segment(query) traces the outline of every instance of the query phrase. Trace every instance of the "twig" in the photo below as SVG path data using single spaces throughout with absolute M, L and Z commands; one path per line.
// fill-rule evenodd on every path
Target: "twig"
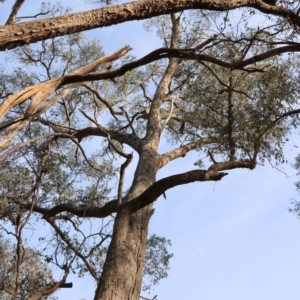
M 211 159 L 214 164 L 218 164 L 217 163 L 214 158 L 213 155 L 209 149 L 208 152 L 208 153 Z
M 39 13 L 33 16 L 29 16 L 19 17 L 16 18 L 16 21 L 18 21 L 22 19 L 33 18 L 35 18 L 41 15 L 46 15 L 51 11 L 48 11 L 44 13 Z

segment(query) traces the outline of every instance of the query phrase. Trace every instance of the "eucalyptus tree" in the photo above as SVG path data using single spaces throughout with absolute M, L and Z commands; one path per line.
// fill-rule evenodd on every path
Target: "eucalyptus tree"
M 289 131 L 298 126 L 298 70 L 299 60 L 297 54 L 277 55 L 299 51 L 297 35 L 298 25 L 297 4 L 283 2 L 288 7 L 268 5 L 260 1 L 152 1 L 141 1 L 104 8 L 92 12 L 4 26 L 0 31 L 1 50 L 71 32 L 67 20 L 73 20 L 73 32 L 128 20 L 148 18 L 160 14 L 194 8 L 221 10 L 247 6 L 289 19 L 271 18 L 263 29 L 249 21 L 255 10 L 244 10 L 237 25 L 231 24 L 229 13 L 198 11 L 175 13 L 148 21 L 145 27 L 156 30 L 164 46 L 138 60 L 125 54 L 131 50 L 128 45 L 113 54 L 104 56 L 97 41 L 88 41 L 79 33 L 44 41 L 35 46 L 26 45 L 14 51 L 10 57 L 20 65 L 10 75 L 2 69 L 0 111 L 2 115 L 0 149 L 1 207 L 2 231 L 10 232 L 8 226 L 13 226 L 15 235 L 19 241 L 24 229 L 44 224 L 50 229 L 47 235 L 34 231 L 38 244 L 35 250 L 48 264 L 61 270 L 61 278 L 52 284 L 53 290 L 66 280 L 69 272 L 89 273 L 97 283 L 95 299 L 136 299 L 140 297 L 143 273 L 152 276 L 152 283 L 167 275 L 162 268 L 145 267 L 145 258 L 154 261 L 151 250 L 146 251 L 149 220 L 154 212 L 153 203 L 170 188 L 197 181 L 217 181 L 229 174 L 225 171 L 240 168 L 252 169 L 265 160 L 284 160 L 282 149 Z M 198 151 L 205 160 L 194 162 L 199 168 L 157 180 L 157 172 L 172 161 L 184 157 L 189 151 Z M 150 237 L 147 244 L 155 248 L 160 242 L 166 246 L 166 240 Z M 162 139 L 170 142 L 170 150 L 164 153 L 158 151 Z M 167 267 L 170 256 L 166 249 L 161 252 L 163 265 Z M 24 31 L 29 26 L 38 26 L 27 35 L 25 31 L 19 36 L 13 33 Z M 91 16 L 98 13 L 104 16 L 96 25 Z M 125 180 L 129 167 L 134 169 L 133 179 Z M 91 21 L 81 25 L 79 16 L 89 16 Z M 42 287 L 35 299 L 48 292 Z M 52 26 L 43 26 L 49 21 Z M 134 166 L 133 157 L 138 161 Z

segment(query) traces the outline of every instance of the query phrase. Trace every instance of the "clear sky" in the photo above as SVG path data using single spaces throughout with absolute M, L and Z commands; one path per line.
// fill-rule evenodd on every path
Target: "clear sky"
M 282 167 L 285 174 L 271 167 L 267 162 L 265 166 L 259 166 L 254 170 L 234 170 L 219 182 L 196 183 L 174 188 L 166 193 L 167 199 L 159 199 L 155 204 L 155 213 L 151 221 L 150 232 L 171 239 L 174 256 L 171 261 L 171 268 L 168 278 L 163 280 L 151 294 L 145 296 L 151 298 L 157 294 L 159 300 L 266 300 L 299 299 L 300 257 L 300 222 L 288 210 L 291 198 L 299 198 L 293 183 L 297 180 L 296 171 L 290 166 L 299 150 L 293 146 L 299 146 L 299 139 L 297 133 L 291 139 L 294 144 L 286 146 L 288 163 Z M 134 49 L 132 54 L 140 57 L 160 46 L 160 42 L 156 39 L 154 34 L 144 33 L 141 22 L 131 22 L 126 24 L 91 31 L 89 35 L 97 37 L 101 40 L 106 54 L 114 51 L 129 43 Z M 71 277 L 75 287 L 58 292 L 59 300 L 68 299 L 78 300 L 81 298 L 92 299 L 94 292 L 94 285 L 88 277 L 81 280 Z M 159 178 L 196 168 L 192 165 L 198 158 L 196 154 L 190 154 L 183 158 L 171 163 L 159 173 Z M 39 1 L 27 1 L 19 15 L 34 14 L 39 11 Z M 62 3 L 73 7 L 75 11 L 91 9 L 97 7 L 85 4 L 83 0 L 62 1 Z M 14 1 L 8 0 L 0 5 L 0 20 L 2 25 L 6 20 Z M 161 151 L 166 151 L 166 144 L 161 144 Z M 9 51 L 1 56 L 9 55 Z

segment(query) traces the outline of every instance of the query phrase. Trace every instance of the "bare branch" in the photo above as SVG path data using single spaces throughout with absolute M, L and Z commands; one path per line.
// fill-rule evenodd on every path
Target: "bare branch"
M 111 140 L 110 136 L 111 135 L 107 134 L 107 138 L 109 142 L 109 143 L 118 154 L 123 157 L 127 159 L 126 160 L 121 166 L 120 171 L 120 176 L 119 180 L 118 191 L 117 206 L 120 207 L 122 203 L 122 192 L 124 180 L 125 170 L 131 162 L 133 158 L 133 155 L 131 154 L 127 154 L 116 147 Z
M 96 280 L 100 278 L 97 275 L 96 271 L 92 268 L 84 255 L 77 249 L 75 247 L 71 241 L 63 232 L 55 222 L 55 221 L 48 217 L 44 217 L 45 220 L 52 226 L 55 231 L 60 237 L 75 254 L 77 256 L 82 260 L 92 276 L 96 279 Z
M 97 90 L 96 90 L 90 86 L 86 84 L 82 84 L 82 85 L 95 94 L 99 101 L 103 103 L 109 110 L 112 116 L 116 119 L 118 119 L 114 116 L 117 115 L 123 115 L 123 112 L 121 111 L 115 111 L 112 107 L 105 99 L 101 97 Z

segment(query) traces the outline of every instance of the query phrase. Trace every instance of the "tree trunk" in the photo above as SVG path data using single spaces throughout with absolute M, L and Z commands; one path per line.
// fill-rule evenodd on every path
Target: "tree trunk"
M 149 221 L 153 212 L 151 204 L 132 215 L 125 209 L 121 207 L 117 213 L 114 225 L 112 239 L 108 250 L 106 259 L 96 292 L 94 300 L 139 300 L 142 280 L 145 262 L 145 256 Z M 158 145 L 154 142 L 149 144 L 144 140 L 140 153 L 139 163 L 136 169 L 132 186 L 124 201 L 127 202 L 137 197 L 155 182 L 157 167 L 157 154 L 156 149 Z
M 112 240 L 108 250 L 107 256 L 102 274 L 96 291 L 95 300 L 138 300 L 140 295 L 141 286 L 145 261 L 145 255 L 149 220 L 152 214 L 151 208 L 146 208 L 132 216 L 130 216 L 125 212 L 118 214 L 115 221 Z

